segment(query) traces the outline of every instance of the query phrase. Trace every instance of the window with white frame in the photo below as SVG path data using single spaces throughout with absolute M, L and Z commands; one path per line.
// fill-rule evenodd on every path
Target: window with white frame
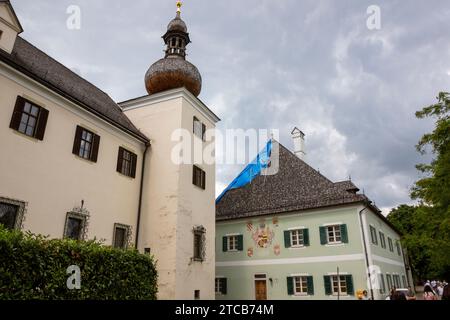
M 378 241 L 376 229 L 372 226 L 370 226 L 371 240 L 373 244 L 378 245 Z
M 378 274 L 379 280 L 379 285 L 380 293 L 382 293 L 382 294 L 386 292 L 386 290 L 384 278 L 383 274 L 379 273 L 381 274 Z
M 342 276 L 333 275 L 335 276 L 331 276 L 332 291 L 333 295 L 337 295 L 338 293 L 341 295 L 347 295 L 347 281 L 346 277 L 341 275 Z
M 299 246 L 303 246 L 304 244 L 304 234 L 303 229 L 299 229 L 297 230 L 291 230 L 290 233 L 291 241 L 291 245 L 292 247 Z
M 340 225 L 334 225 L 332 226 L 327 226 L 327 233 L 328 243 L 332 244 L 333 243 L 339 243 L 342 241 L 341 234 L 341 229 Z
M 238 249 L 238 236 L 236 235 L 230 235 L 232 236 L 228 236 L 227 239 L 228 247 L 227 245 L 228 250 L 226 251 L 237 251 Z
M 386 244 L 385 237 L 384 233 L 380 231 L 379 233 L 380 239 L 380 243 L 382 248 L 386 248 Z
M 215 278 L 215 293 L 218 295 L 225 295 L 227 292 L 227 279 L 222 277 L 218 277 L 220 278 Z
M 396 246 L 398 255 L 401 256 L 401 247 L 399 241 L 396 241 Z
M 394 249 L 393 248 L 393 242 L 391 238 L 389 237 L 388 236 L 388 241 L 389 249 L 392 253 Z
M 294 286 L 294 294 L 299 295 L 307 295 L 308 293 L 308 278 L 305 276 L 295 276 L 294 278 L 293 276 Z

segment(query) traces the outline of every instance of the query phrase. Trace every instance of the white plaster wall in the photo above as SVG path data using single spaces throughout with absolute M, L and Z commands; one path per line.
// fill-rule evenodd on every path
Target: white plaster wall
M 2 49 L 9 53 L 12 51 L 16 37 L 18 32 L 11 27 L 11 24 L 14 25 L 13 19 L 10 15 L 6 5 L 3 3 L 0 7 L 0 29 L 3 33 L 0 39 L 0 49 Z
M 41 234 L 48 235 L 52 238 L 59 238 L 63 236 L 66 214 L 84 200 L 86 209 L 90 212 L 88 238 L 105 239 L 105 244 L 112 245 L 113 229 L 114 223 L 122 223 L 132 226 L 134 236 L 137 218 L 138 202 L 143 144 L 101 120 L 73 105 L 69 102 L 0 63 L 0 196 L 27 202 L 28 206 L 25 216 L 24 229 Z M 9 128 L 10 121 L 18 94 L 50 110 L 44 140 L 40 141 L 24 135 Z M 77 124 L 96 132 L 101 138 L 97 163 L 91 163 L 72 154 L 73 141 Z M 136 179 L 132 179 L 116 172 L 117 154 L 120 145 L 138 154 Z
M 151 139 L 151 146 L 147 157 L 145 173 L 144 203 L 142 217 L 141 232 L 139 249 L 150 248 L 157 260 L 158 280 L 158 299 L 174 299 L 176 295 L 175 277 L 176 267 L 177 227 L 179 183 L 179 167 L 170 161 L 170 154 L 175 143 L 170 141 L 171 134 L 174 128 L 179 128 L 181 123 L 181 98 L 126 111 L 126 114 L 141 131 Z

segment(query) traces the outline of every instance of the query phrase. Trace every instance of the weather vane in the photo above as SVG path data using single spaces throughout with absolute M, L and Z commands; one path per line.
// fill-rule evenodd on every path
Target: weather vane
M 181 10 L 182 2 L 179 0 L 177 2 L 177 13 L 181 13 Z

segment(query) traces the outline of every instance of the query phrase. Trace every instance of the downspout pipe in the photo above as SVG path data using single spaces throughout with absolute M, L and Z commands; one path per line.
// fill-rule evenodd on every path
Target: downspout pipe
M 146 155 L 148 150 L 151 144 L 147 142 L 145 145 L 145 149 L 143 154 L 142 161 L 141 179 L 140 184 L 139 198 L 138 209 L 137 221 L 136 230 L 135 245 L 135 249 L 138 249 L 138 243 L 140 226 L 141 218 L 142 205 L 143 197 L 143 191 L 144 181 L 145 169 Z
M 365 253 L 366 268 L 367 268 L 370 290 L 371 300 L 374 300 L 374 296 L 371 278 L 370 269 L 369 259 L 368 254 L 366 241 L 366 237 L 364 229 L 364 226 L 362 218 L 362 213 L 368 208 L 364 207 L 363 209 L 359 211 L 359 215 L 361 230 L 363 239 L 364 255 Z

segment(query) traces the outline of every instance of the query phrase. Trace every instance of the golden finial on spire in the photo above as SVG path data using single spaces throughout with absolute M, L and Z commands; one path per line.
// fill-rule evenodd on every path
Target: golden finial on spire
M 181 10 L 182 2 L 179 0 L 177 2 L 177 13 L 181 13 Z

